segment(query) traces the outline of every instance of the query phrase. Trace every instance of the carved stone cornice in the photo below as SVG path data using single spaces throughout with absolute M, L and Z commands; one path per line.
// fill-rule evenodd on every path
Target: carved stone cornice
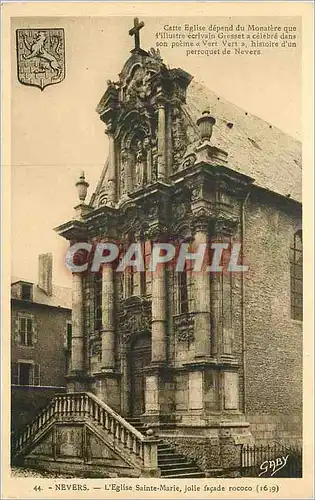
M 85 241 L 88 237 L 88 228 L 86 222 L 79 220 L 72 220 L 59 226 L 54 229 L 58 234 L 64 238 L 69 241 Z
M 107 124 L 109 124 L 113 122 L 115 118 L 117 111 L 119 99 L 119 83 L 108 80 L 107 83 L 107 88 L 103 96 L 96 109 L 97 113 L 99 113 L 101 120 Z
M 210 227 L 211 237 L 229 236 L 233 236 L 237 229 L 240 220 L 236 217 L 231 216 L 227 215 L 221 215 L 211 220 Z
M 96 236 L 103 236 L 109 238 L 117 238 L 118 235 L 117 228 L 118 217 L 119 213 L 117 209 L 107 206 L 102 206 L 90 212 L 85 217 L 85 221 L 88 229 L 89 237 Z

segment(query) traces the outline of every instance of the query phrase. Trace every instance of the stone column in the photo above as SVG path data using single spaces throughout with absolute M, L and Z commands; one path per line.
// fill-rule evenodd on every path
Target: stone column
M 166 168 L 166 124 L 165 107 L 165 103 L 159 103 L 158 106 L 158 180 L 165 180 L 167 175 Z
M 202 358 L 211 356 L 210 322 L 210 273 L 206 271 L 207 261 L 206 256 L 208 252 L 208 229 L 205 221 L 205 224 L 197 228 L 194 239 L 195 251 L 197 251 L 200 244 L 207 244 L 204 261 L 201 271 L 193 273 L 194 278 L 193 283 L 194 302 L 195 322 L 195 357 Z
M 172 172 L 173 174 L 173 142 L 172 131 L 173 121 L 172 112 L 170 107 L 168 107 L 166 114 L 166 169 L 168 177 Z
M 83 372 L 85 367 L 84 352 L 84 328 L 83 305 L 83 280 L 82 273 L 72 273 L 72 338 L 71 361 L 71 372 Z
M 102 270 L 102 370 L 113 370 L 115 362 L 115 339 L 114 316 L 114 273 L 111 264 L 104 264 Z
M 222 294 L 220 294 L 221 284 L 222 275 L 217 272 L 210 272 L 210 296 L 211 302 L 210 306 L 211 310 L 211 349 L 212 355 L 216 355 L 221 353 L 221 335 L 219 330 L 220 326 L 219 327 L 220 312 L 222 308 Z
M 213 356 L 232 356 L 232 338 L 233 334 L 232 321 L 232 306 L 231 302 L 232 294 L 231 277 L 225 265 L 222 271 L 214 271 L 210 273 L 210 278 L 211 316 L 211 351 Z M 233 233 L 233 226 L 229 227 L 229 220 L 216 220 L 212 229 L 211 236 L 213 242 L 229 244 Z
M 157 363 L 162 363 L 166 361 L 166 264 L 161 263 L 157 265 L 156 270 L 152 274 L 152 348 L 152 362 Z
M 106 131 L 109 141 L 109 148 L 108 179 L 108 203 L 112 206 L 114 206 L 116 202 L 116 168 L 115 149 L 114 138 L 112 133 L 110 129 Z

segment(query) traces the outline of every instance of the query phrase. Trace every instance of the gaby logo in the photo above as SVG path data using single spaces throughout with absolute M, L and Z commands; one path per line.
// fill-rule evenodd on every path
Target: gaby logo
M 109 265 L 117 272 L 125 272 L 127 268 L 133 268 L 135 272 L 142 272 L 146 271 L 156 272 L 159 266 L 167 264 L 172 266 L 176 272 L 183 272 L 189 264 L 189 270 L 195 272 L 244 272 L 248 270 L 248 266 L 241 263 L 241 243 L 216 242 L 195 244 L 183 243 L 178 245 L 162 242 L 149 244 L 149 250 L 147 244 L 139 243 L 132 243 L 127 247 L 111 242 L 100 242 L 95 245 L 85 242 L 77 242 L 69 248 L 66 257 L 66 265 L 69 270 L 76 273 L 85 272 L 89 270 L 94 273 L 99 271 L 102 265 Z
M 289 456 L 290 455 L 286 455 L 286 456 L 279 457 L 274 459 L 275 460 L 267 460 L 263 462 L 260 466 L 261 473 L 260 471 L 259 476 L 261 476 L 269 472 L 270 472 L 270 476 L 273 476 L 279 471 L 286 466 Z

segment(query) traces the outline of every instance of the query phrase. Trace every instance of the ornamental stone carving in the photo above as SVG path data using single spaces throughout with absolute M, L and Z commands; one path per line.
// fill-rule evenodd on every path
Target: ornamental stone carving
M 151 48 L 148 52 L 150 56 L 154 59 L 155 59 L 160 62 L 163 62 L 163 60 L 161 56 L 160 51 L 159 49 Z
M 185 129 L 184 121 L 181 112 L 177 107 L 173 109 L 172 117 L 173 121 L 172 126 L 173 152 L 173 167 L 174 171 L 178 170 L 180 164 L 185 153 L 187 146 L 187 139 Z
M 132 297 L 126 300 L 123 306 L 123 313 L 119 315 L 119 327 L 122 331 L 124 342 L 128 341 L 131 335 L 142 332 L 146 332 L 151 331 L 151 321 L 152 317 L 151 308 L 151 303 L 141 303 L 140 299 L 136 297 Z
M 152 74 L 142 67 L 138 67 L 135 71 L 131 80 L 127 87 L 125 95 L 125 99 L 127 103 L 130 102 L 134 103 L 138 101 L 142 101 L 150 97 L 152 90 L 151 82 L 150 82 Z
M 203 181 L 198 181 L 200 182 L 194 182 L 191 187 L 191 200 L 192 202 L 203 199 L 204 185 Z
M 101 342 L 93 342 L 90 346 L 90 355 L 93 356 L 100 356 L 101 354 L 102 349 Z
M 181 168 L 179 169 L 183 170 L 191 167 L 195 164 L 196 160 L 196 155 L 193 153 L 185 157 L 183 163 L 182 161 Z
M 157 241 L 164 240 L 166 237 L 168 233 L 168 228 L 165 224 L 161 223 L 157 223 L 148 227 L 146 231 L 146 237 L 151 240 L 153 241 Z
M 187 214 L 189 211 L 189 202 L 187 201 L 180 201 L 180 202 L 174 205 L 173 206 L 172 210 L 173 214 L 173 218 L 174 218 L 176 222 L 186 218 Z
M 173 317 L 174 330 L 177 341 L 191 343 L 194 339 L 194 320 L 193 313 L 187 313 L 179 315 Z
M 197 231 L 208 232 L 211 218 L 212 214 L 211 213 L 207 208 L 203 207 L 201 207 L 201 208 L 194 212 L 192 218 L 192 226 L 194 231 L 197 232 Z

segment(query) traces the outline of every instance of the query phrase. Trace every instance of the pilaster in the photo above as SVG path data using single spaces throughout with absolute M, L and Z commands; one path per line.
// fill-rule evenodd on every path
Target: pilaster
M 83 303 L 83 282 L 82 273 L 72 273 L 72 341 L 71 356 L 70 373 L 83 373 L 85 368 L 84 351 L 84 338 Z
M 158 104 L 158 180 L 163 181 L 167 178 L 166 163 L 167 165 L 166 158 L 166 115 L 165 104 L 162 100 Z
M 206 257 L 208 250 L 208 222 L 206 218 L 203 218 L 195 220 L 195 227 L 194 244 L 196 252 L 200 251 L 200 244 L 206 248 L 204 263 L 200 271 L 196 271 L 193 273 L 194 293 L 195 298 L 194 303 L 195 355 L 196 358 L 208 358 L 211 354 L 210 323 L 210 278 L 209 273 L 206 268 L 206 263 L 208 259 Z
M 108 196 L 108 203 L 110 206 L 114 206 L 117 200 L 117 188 L 116 184 L 117 180 L 116 165 L 115 141 L 112 129 L 108 128 L 106 131 L 109 140 L 108 169 L 108 192 L 107 190 Z
M 115 363 L 115 337 L 114 300 L 114 273 L 111 262 L 108 264 L 103 264 L 102 271 L 102 364 L 102 370 L 113 370 Z

